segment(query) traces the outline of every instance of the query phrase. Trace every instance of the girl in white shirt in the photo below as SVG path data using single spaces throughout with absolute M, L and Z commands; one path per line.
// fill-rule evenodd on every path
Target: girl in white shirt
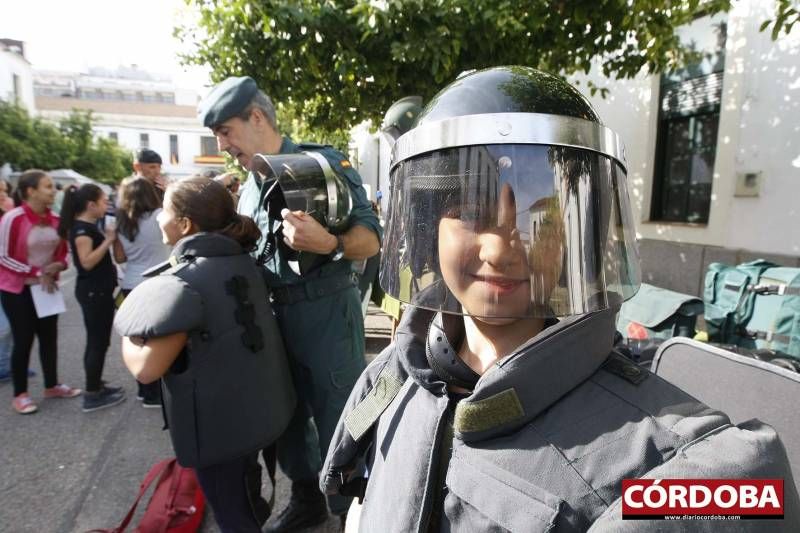
M 119 204 L 116 215 L 118 237 L 114 244 L 114 257 L 117 263 L 125 263 L 124 276 L 120 284 L 122 292 L 125 296 L 144 280 L 143 273 L 150 268 L 166 260 L 169 256 L 171 248 L 163 242 L 157 219 L 158 214 L 161 210 L 161 200 L 155 188 L 149 180 L 138 176 L 131 176 L 121 182 L 119 190 Z M 143 406 L 157 408 L 161 405 L 160 384 L 156 382 L 148 385 L 139 384 L 138 398 L 143 401 Z

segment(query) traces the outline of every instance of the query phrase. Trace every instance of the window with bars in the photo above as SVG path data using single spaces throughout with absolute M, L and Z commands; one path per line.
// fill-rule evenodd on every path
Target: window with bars
M 170 163 L 174 165 L 179 163 L 178 142 L 178 135 L 172 134 L 169 135 L 170 153 Z
M 145 133 L 141 133 L 140 136 L 140 149 L 148 149 L 149 147 L 149 134 Z
M 697 223 L 706 224 L 709 218 L 716 151 L 723 76 L 726 23 L 724 14 L 711 17 L 704 17 L 679 30 L 682 42 L 695 53 L 695 59 L 682 69 L 663 75 L 661 79 L 656 161 L 651 218 L 658 221 Z
M 217 142 L 216 137 L 210 136 L 201 136 L 201 156 L 215 156 L 219 155 L 218 146 Z

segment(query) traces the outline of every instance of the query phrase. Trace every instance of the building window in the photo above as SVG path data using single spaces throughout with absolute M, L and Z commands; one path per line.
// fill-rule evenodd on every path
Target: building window
M 113 131 L 111 132 L 109 132 L 109 139 L 114 140 L 112 141 L 118 142 L 118 133 Z
M 169 135 L 170 151 L 170 163 L 174 165 L 179 164 L 178 143 L 178 135 Z
M 726 19 L 724 14 L 712 17 L 703 17 L 677 30 L 682 42 L 697 53 L 697 60 L 677 71 L 664 74 L 661 79 L 657 147 L 651 219 L 672 222 L 708 223 L 716 151 L 723 76 L 726 33 Z
M 20 76 L 16 74 L 12 74 L 13 78 L 13 94 L 14 98 L 17 103 L 21 103 L 22 97 L 22 91 L 21 80 Z
M 214 156 L 219 155 L 218 146 L 216 138 L 212 136 L 201 136 L 201 156 Z
M 149 134 L 145 133 L 141 133 L 140 136 L 140 149 L 148 149 L 149 147 Z

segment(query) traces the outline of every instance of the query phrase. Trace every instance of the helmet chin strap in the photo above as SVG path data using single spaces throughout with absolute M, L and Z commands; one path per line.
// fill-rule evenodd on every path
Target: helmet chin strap
M 480 376 L 459 358 L 457 350 L 464 338 L 463 317 L 439 312 L 431 323 L 428 332 L 426 346 L 426 355 L 429 365 L 436 375 L 449 385 L 453 385 L 471 391 L 475 386 Z

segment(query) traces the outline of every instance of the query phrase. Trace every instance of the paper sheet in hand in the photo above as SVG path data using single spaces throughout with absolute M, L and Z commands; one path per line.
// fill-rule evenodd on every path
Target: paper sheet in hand
M 30 290 L 38 318 L 41 318 L 66 312 L 65 303 L 62 292 L 57 289 L 53 293 L 49 293 L 40 285 L 31 285 Z

